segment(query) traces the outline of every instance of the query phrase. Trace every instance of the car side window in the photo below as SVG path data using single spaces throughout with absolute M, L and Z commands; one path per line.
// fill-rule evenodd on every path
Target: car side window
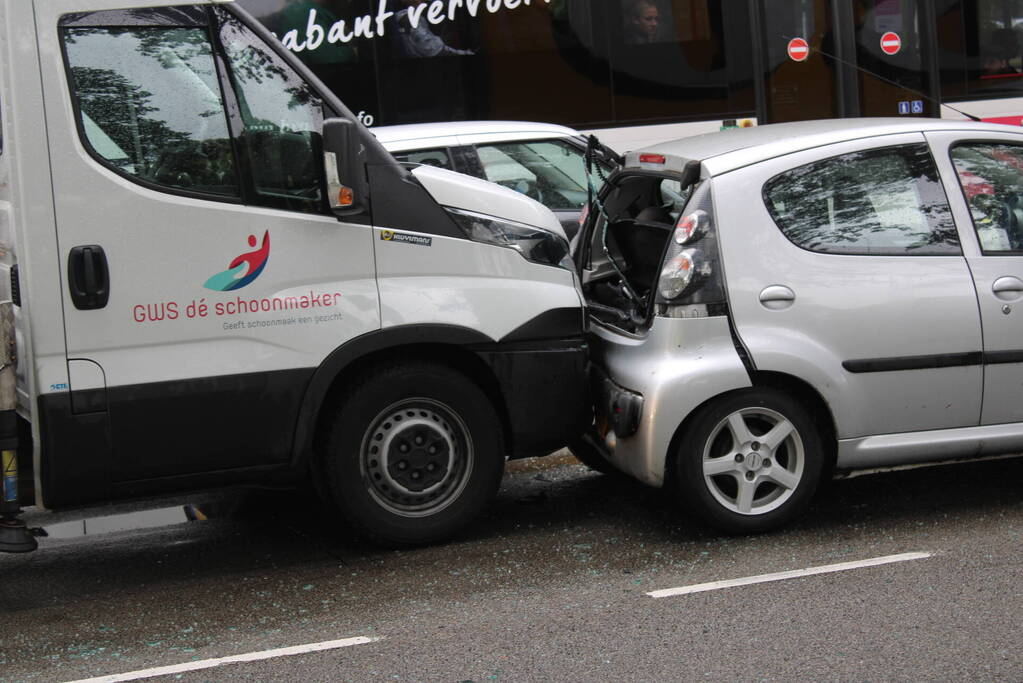
M 453 170 L 453 164 L 447 149 L 442 148 L 419 150 L 391 153 L 399 163 L 422 164 L 433 166 L 449 170 Z
M 125 176 L 168 188 L 203 194 L 239 197 L 239 188 L 228 125 L 208 34 L 205 28 L 155 27 L 103 28 L 64 28 L 63 37 L 78 122 L 86 146 L 95 157 Z
M 579 210 L 587 199 L 587 186 L 582 150 L 562 141 L 548 140 L 547 141 L 515 142 L 477 145 L 477 150 L 487 179 L 525 194 L 553 209 L 560 210 Z
M 988 254 L 1009 253 L 1023 251 L 1023 146 L 1000 143 L 972 142 L 953 146 L 951 156 L 963 192 L 969 206 L 974 228 L 983 253 Z
M 216 13 L 221 22 L 220 39 L 228 58 L 243 128 L 241 136 L 243 146 L 247 153 L 256 200 L 262 205 L 312 213 L 325 212 L 322 188 L 322 142 L 323 104 L 313 89 L 271 48 L 260 41 L 233 16 L 219 8 Z
M 883 255 L 951 255 L 961 253 L 957 233 L 937 170 L 926 145 L 922 143 L 861 151 L 834 157 L 802 166 L 776 176 L 765 184 L 763 194 L 766 205 L 777 226 L 796 245 L 812 251 L 840 254 Z

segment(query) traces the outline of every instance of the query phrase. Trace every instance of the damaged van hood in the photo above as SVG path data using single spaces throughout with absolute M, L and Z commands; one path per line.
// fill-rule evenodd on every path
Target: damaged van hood
M 494 183 L 463 174 L 427 165 L 414 167 L 411 173 L 434 198 L 442 206 L 478 213 L 539 228 L 566 239 L 565 231 L 555 215 L 550 209 L 523 194 Z

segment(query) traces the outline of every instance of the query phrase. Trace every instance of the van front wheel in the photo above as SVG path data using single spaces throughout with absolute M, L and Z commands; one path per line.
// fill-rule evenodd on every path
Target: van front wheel
M 501 423 L 487 395 L 470 379 L 449 368 L 424 362 L 383 369 L 363 378 L 345 394 L 336 409 L 326 442 L 326 463 L 334 501 L 351 524 L 369 539 L 389 544 L 419 544 L 438 541 L 454 534 L 479 514 L 496 493 L 503 471 L 504 455 Z
M 789 396 L 771 388 L 753 388 L 724 396 L 702 408 L 695 417 L 681 440 L 676 465 L 676 482 L 684 506 L 711 525 L 728 533 L 754 533 L 776 528 L 790 521 L 806 509 L 820 479 L 823 462 L 823 451 L 819 431 L 802 405 Z

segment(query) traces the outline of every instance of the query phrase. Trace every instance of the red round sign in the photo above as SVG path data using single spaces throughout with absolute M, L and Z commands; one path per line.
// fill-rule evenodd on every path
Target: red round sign
M 881 50 L 888 55 L 895 55 L 901 48 L 901 38 L 896 32 L 886 32 L 881 36 L 880 43 Z
M 805 39 L 796 37 L 790 40 L 787 46 L 787 52 L 789 57 L 793 60 L 799 62 L 805 61 L 809 55 L 809 45 Z

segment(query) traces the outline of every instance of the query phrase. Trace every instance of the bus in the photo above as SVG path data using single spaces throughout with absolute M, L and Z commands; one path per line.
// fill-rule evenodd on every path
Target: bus
M 367 126 L 462 120 L 535 120 L 596 132 L 604 142 L 621 151 L 669 139 L 725 127 L 821 118 L 863 116 L 971 116 L 1019 126 L 1023 117 L 1023 0 L 238 0 L 353 108 Z

